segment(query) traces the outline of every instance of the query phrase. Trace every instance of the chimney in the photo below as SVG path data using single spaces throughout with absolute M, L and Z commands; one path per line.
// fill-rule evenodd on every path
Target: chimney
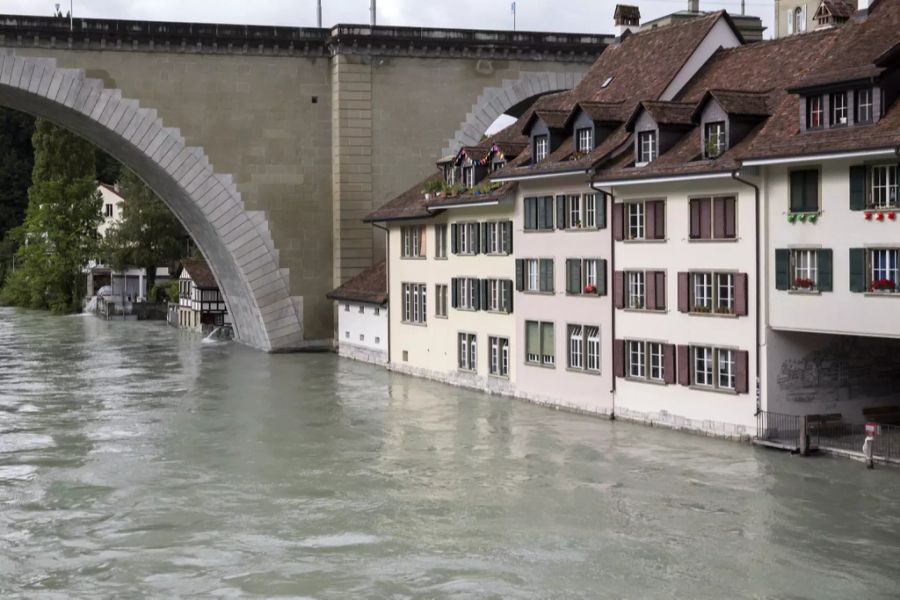
M 695 13 L 700 12 L 699 5 L 699 0 L 688 0 L 688 12 L 691 12 Z
M 626 32 L 631 33 L 635 33 L 639 31 L 640 27 L 640 9 L 636 6 L 619 4 L 615 6 L 614 18 L 614 22 L 617 29 L 617 35 L 621 38 Z

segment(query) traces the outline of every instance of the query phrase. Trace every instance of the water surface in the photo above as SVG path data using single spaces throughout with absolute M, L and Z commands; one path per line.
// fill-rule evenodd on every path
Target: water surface
M 206 345 L 197 337 L 156 324 L 103 322 L 91 317 L 55 317 L 0 308 L 0 598 L 24 598 L 447 598 L 898 598 L 900 590 L 900 470 L 867 471 L 858 463 L 828 458 L 805 459 L 737 444 L 558 412 L 515 401 L 392 374 L 331 355 L 263 355 L 235 345 Z

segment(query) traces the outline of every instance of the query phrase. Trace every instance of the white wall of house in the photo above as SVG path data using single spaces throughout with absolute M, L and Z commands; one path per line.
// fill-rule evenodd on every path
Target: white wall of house
M 515 305 L 512 314 L 454 309 L 451 300 L 453 277 L 515 279 L 514 256 L 490 256 L 480 253 L 473 256 L 454 255 L 451 251 L 451 223 L 512 219 L 512 204 L 450 210 L 431 220 L 391 223 L 389 241 L 390 268 L 391 369 L 498 393 L 511 393 L 516 374 L 514 361 L 510 360 L 510 372 L 508 378 L 488 375 L 488 338 L 494 336 L 506 338 L 510 343 L 510 357 L 515 356 L 516 349 L 515 322 Z M 427 286 L 427 316 L 425 324 L 404 323 L 403 318 L 403 283 L 421 283 Z M 402 227 L 426 224 L 426 256 L 422 258 L 402 258 Z M 458 361 L 458 333 L 475 333 L 477 346 L 475 371 L 460 370 Z M 446 259 L 435 259 L 436 245 L 435 225 L 447 225 Z M 447 317 L 436 317 L 436 288 L 438 284 L 447 286 Z
M 595 229 L 578 228 L 537 232 L 524 230 L 524 198 L 535 196 L 580 195 L 593 193 L 580 175 L 550 183 L 522 182 L 516 203 L 514 229 L 514 244 L 516 259 L 554 259 L 554 292 L 516 292 L 515 331 L 518 343 L 515 361 L 518 371 L 516 383 L 520 395 L 536 401 L 593 413 L 610 414 L 612 410 L 611 384 L 612 380 L 611 343 L 611 281 L 609 272 L 610 244 L 609 228 Z M 566 262 L 568 258 L 607 259 L 607 295 L 568 295 L 566 289 Z M 569 325 L 600 328 L 600 372 L 569 368 Z M 526 354 L 526 321 L 554 322 L 555 365 L 551 367 L 528 362 Z M 598 211 L 605 198 L 597 193 Z M 557 212 L 554 205 L 554 225 Z
M 122 204 L 123 200 L 121 196 L 104 185 L 99 185 L 97 190 L 101 193 L 102 201 L 101 212 L 103 219 L 98 226 L 98 233 L 104 238 L 110 228 L 122 220 Z
M 612 187 L 616 202 L 644 200 L 664 200 L 666 219 L 665 240 L 616 242 L 615 270 L 620 271 L 656 270 L 666 272 L 666 309 L 658 311 L 621 309 L 616 311 L 615 338 L 621 340 L 642 340 L 679 346 L 696 345 L 749 352 L 748 373 L 748 393 L 711 390 L 697 386 L 669 385 L 631 379 L 626 361 L 626 377 L 616 379 L 615 408 L 617 416 L 679 428 L 699 430 L 718 435 L 738 437 L 751 435 L 755 426 L 757 368 L 756 364 L 755 237 L 755 193 L 751 188 L 727 178 L 721 179 Z M 678 311 L 678 273 L 693 271 L 746 273 L 748 277 L 747 316 L 739 316 L 683 313 Z M 732 196 L 736 197 L 736 240 L 690 240 L 690 197 Z
M 387 362 L 388 340 L 388 324 L 389 306 L 347 301 L 338 301 L 338 335 L 339 355 L 374 363 L 382 364 Z

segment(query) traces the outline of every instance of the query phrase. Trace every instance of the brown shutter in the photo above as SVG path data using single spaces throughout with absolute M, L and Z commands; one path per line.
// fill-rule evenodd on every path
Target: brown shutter
M 678 378 L 678 384 L 685 386 L 690 386 L 690 372 L 689 347 L 685 345 L 678 345 L 677 350 Z
M 665 344 L 663 347 L 663 376 L 666 384 L 672 384 L 676 383 L 676 366 L 675 362 L 676 349 L 674 345 L 670 344 Z
M 734 197 L 725 198 L 725 238 L 731 239 L 736 238 L 736 205 L 737 199 Z
M 644 239 L 650 240 L 655 239 L 656 223 L 656 219 L 655 202 L 649 201 L 644 204 L 645 210 L 645 224 Z
M 726 206 L 727 198 L 721 197 L 717 197 L 713 199 L 713 237 L 717 239 L 722 239 L 726 237 L 725 231 L 726 229 Z
M 700 212 L 702 200 L 697 198 L 689 200 L 690 218 L 690 226 L 689 237 L 692 239 L 701 239 L 700 216 Z
M 646 288 L 645 293 L 646 300 L 645 305 L 648 310 L 657 310 L 656 301 L 656 273 L 652 271 L 647 271 L 645 275 Z
M 616 271 L 614 274 L 614 288 L 613 292 L 615 308 L 621 309 L 625 306 L 624 297 L 624 273 L 620 271 Z
M 735 391 L 738 393 L 748 393 L 749 389 L 749 379 L 748 375 L 749 367 L 749 353 L 746 351 L 735 351 Z
M 658 239 L 660 240 L 665 239 L 666 226 L 665 221 L 665 201 L 658 201 L 654 203 L 655 221 L 655 230 L 654 239 Z
M 666 297 L 666 275 L 665 271 L 657 271 L 655 274 L 655 290 L 656 294 L 655 303 L 656 310 L 664 310 L 667 308 Z
M 687 313 L 690 309 L 689 302 L 689 274 L 685 272 L 678 272 L 678 308 L 679 312 Z
M 711 207 L 710 199 L 703 199 L 700 203 L 700 232 L 701 230 L 700 239 L 709 239 L 711 236 Z
M 614 376 L 620 378 L 625 378 L 625 344 L 624 340 L 616 339 L 613 342 L 613 362 Z
M 615 241 L 622 241 L 624 238 L 624 207 L 622 203 L 613 203 L 613 213 L 612 217 L 613 225 L 613 236 Z
M 739 273 L 734 275 L 735 309 L 735 314 L 738 316 L 746 316 L 748 313 L 748 277 L 746 273 Z

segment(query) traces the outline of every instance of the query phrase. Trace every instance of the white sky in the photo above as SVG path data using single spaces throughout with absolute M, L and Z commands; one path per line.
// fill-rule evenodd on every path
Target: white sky
M 108 18 L 253 24 L 273 24 L 297 26 L 315 26 L 317 0 L 74 0 L 75 17 Z M 385 25 L 503 29 L 512 29 L 511 0 L 378 0 L 378 23 Z M 518 26 L 520 30 L 592 33 L 613 33 L 612 15 L 617 0 L 517 0 Z M 369 22 L 369 0 L 323 0 L 324 25 Z M 69 0 L 0 0 L 0 14 L 50 15 L 56 2 L 61 3 L 63 12 L 68 10 Z M 644 21 L 687 8 L 688 0 L 622 0 L 640 7 Z M 775 0 L 746 0 L 746 13 L 760 16 L 771 32 Z M 736 14 L 740 12 L 741 0 L 700 0 L 701 10 L 725 9 Z

